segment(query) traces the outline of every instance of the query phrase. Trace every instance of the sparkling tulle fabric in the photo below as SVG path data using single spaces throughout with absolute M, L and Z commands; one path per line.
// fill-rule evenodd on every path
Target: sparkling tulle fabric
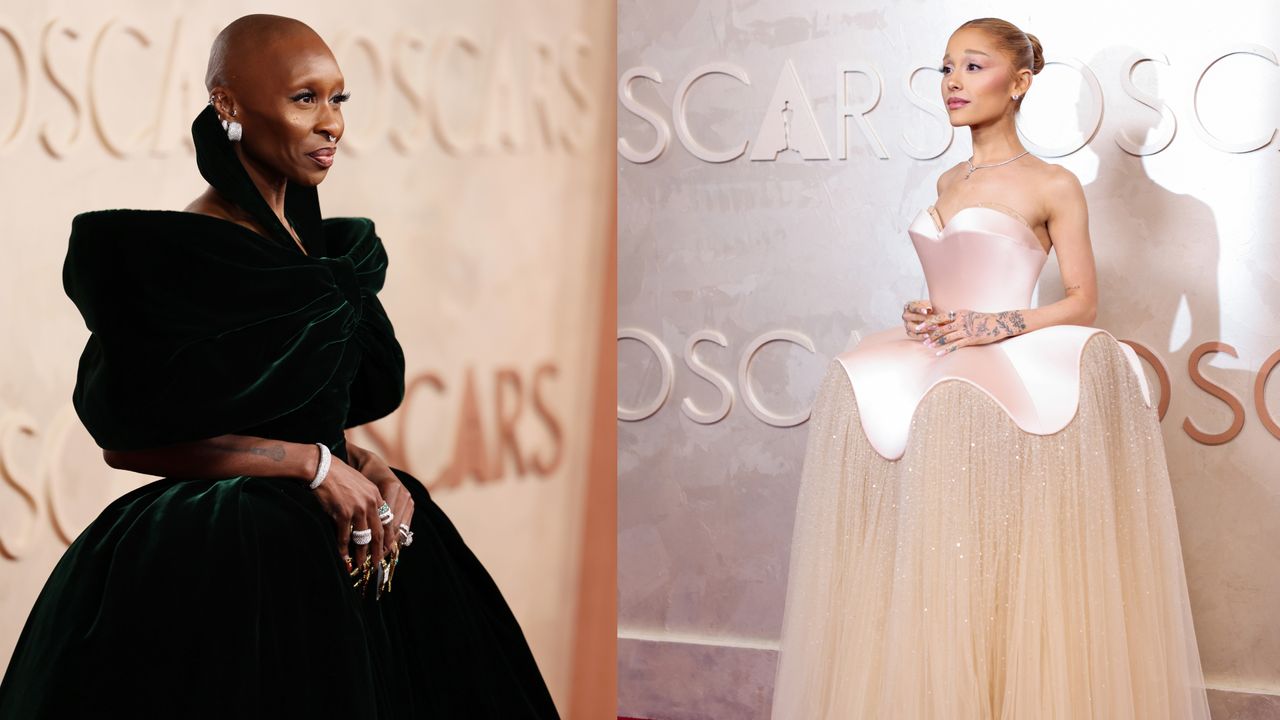
M 1187 591 L 1174 507 L 1158 420 L 1117 342 L 1107 333 L 1090 336 L 1080 356 L 1079 406 L 1075 417 L 1059 432 L 1041 435 L 1023 431 L 990 396 L 971 383 L 951 379 L 934 386 L 915 409 L 904 454 L 893 461 L 875 451 L 863 431 L 849 375 L 833 360 L 813 406 L 796 518 L 773 712 L 775 720 L 960 718 L 969 719 L 1137 718 L 1209 719 Z

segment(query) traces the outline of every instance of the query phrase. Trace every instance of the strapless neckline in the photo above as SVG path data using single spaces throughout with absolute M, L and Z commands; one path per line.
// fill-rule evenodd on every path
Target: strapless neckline
M 1029 241 L 1029 246 L 1041 251 L 1047 258 L 1048 254 L 1039 238 L 1027 224 L 1009 213 L 994 208 L 981 205 L 973 205 L 964 207 L 957 211 L 943 224 L 942 228 L 938 228 L 931 210 L 936 212 L 936 205 L 930 205 L 920 211 L 917 215 L 923 214 L 928 217 L 928 224 L 934 231 L 936 238 L 940 240 L 952 227 L 959 217 L 969 210 L 985 210 L 1008 220 L 1024 234 L 1022 239 Z
M 1105 330 L 1077 325 L 1052 325 L 992 343 L 962 347 L 959 352 L 938 354 L 896 326 L 864 337 L 856 346 L 837 356 L 850 378 L 866 437 L 879 454 L 890 461 L 900 458 L 905 450 L 915 408 L 936 384 L 951 379 L 968 382 L 989 395 L 1024 432 L 1043 435 L 1055 433 L 1068 425 L 1078 407 L 1080 360 L 1086 341 Z M 935 311 L 961 310 L 994 313 L 1031 307 L 1033 290 L 1049 256 L 1028 223 L 1012 210 L 1001 209 L 996 202 L 964 206 L 943 224 L 932 204 L 912 219 L 907 231 L 920 260 L 928 290 L 927 296 Z M 1145 375 L 1135 351 L 1121 343 L 1118 352 L 1122 352 L 1143 389 L 1144 399 L 1151 405 Z

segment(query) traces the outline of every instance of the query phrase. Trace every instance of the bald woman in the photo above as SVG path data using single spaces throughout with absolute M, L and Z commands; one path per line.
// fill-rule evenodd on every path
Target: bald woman
M 494 582 L 417 478 L 348 440 L 345 430 L 391 414 L 404 398 L 404 356 L 379 297 L 388 255 L 368 218 L 321 219 L 316 190 L 334 164 L 345 128 L 341 108 L 348 96 L 339 66 L 322 38 L 300 21 L 272 15 L 249 15 L 229 24 L 214 41 L 206 79 L 210 102 L 191 124 L 197 165 L 209 187 L 182 211 L 104 210 L 79 214 L 73 221 L 63 273 L 64 287 L 90 329 L 73 392 L 74 408 L 111 466 L 160 477 L 112 502 L 69 547 L 52 572 L 31 611 L 0 687 L 0 718 L 146 717 L 537 718 L 559 717 L 522 632 Z

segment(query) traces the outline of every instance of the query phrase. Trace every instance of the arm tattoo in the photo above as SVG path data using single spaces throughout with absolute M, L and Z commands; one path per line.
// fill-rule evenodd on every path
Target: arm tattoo
M 250 452 L 261 455 L 278 462 L 283 461 L 286 455 L 284 447 L 278 443 L 267 447 L 257 448 L 251 448 Z
M 995 317 L 1001 329 L 1005 332 L 1005 336 L 1012 336 L 1026 331 L 1026 325 L 1023 317 L 1020 311 L 1015 310 L 998 313 Z
M 212 449 L 230 453 L 242 452 L 262 456 L 277 462 L 283 461 L 286 455 L 285 448 L 279 443 L 260 447 L 254 447 L 244 448 L 213 445 Z
M 1081 285 L 1077 284 L 1075 285 L 1071 285 L 1066 287 L 1065 290 L 1069 291 L 1072 290 L 1080 289 Z
M 968 313 L 963 320 L 966 334 L 972 337 L 983 337 L 1002 338 L 1020 334 L 1026 330 L 1026 325 L 1021 311 L 1016 310 L 997 313 Z

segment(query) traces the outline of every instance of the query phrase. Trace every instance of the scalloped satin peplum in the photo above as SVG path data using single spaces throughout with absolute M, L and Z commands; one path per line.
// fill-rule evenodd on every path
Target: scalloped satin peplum
M 869 335 L 855 347 L 837 356 L 850 378 L 866 438 L 880 455 L 894 461 L 903 455 L 915 409 L 933 387 L 946 380 L 967 381 L 990 396 L 1022 430 L 1041 436 L 1058 432 L 1070 423 L 1078 409 L 1081 355 L 1086 341 L 1095 334 L 1110 334 L 1099 328 L 1058 324 L 985 345 L 970 346 L 939 356 L 897 327 Z M 907 229 L 924 271 L 930 300 L 938 311 L 962 309 L 993 312 L 1029 307 L 1034 286 L 1048 257 L 1037 237 L 1024 222 L 1003 211 L 977 204 L 958 211 L 942 227 L 931 212 L 922 210 Z M 1152 407 L 1151 394 L 1137 354 L 1124 343 L 1117 343 L 1139 381 L 1146 406 Z

